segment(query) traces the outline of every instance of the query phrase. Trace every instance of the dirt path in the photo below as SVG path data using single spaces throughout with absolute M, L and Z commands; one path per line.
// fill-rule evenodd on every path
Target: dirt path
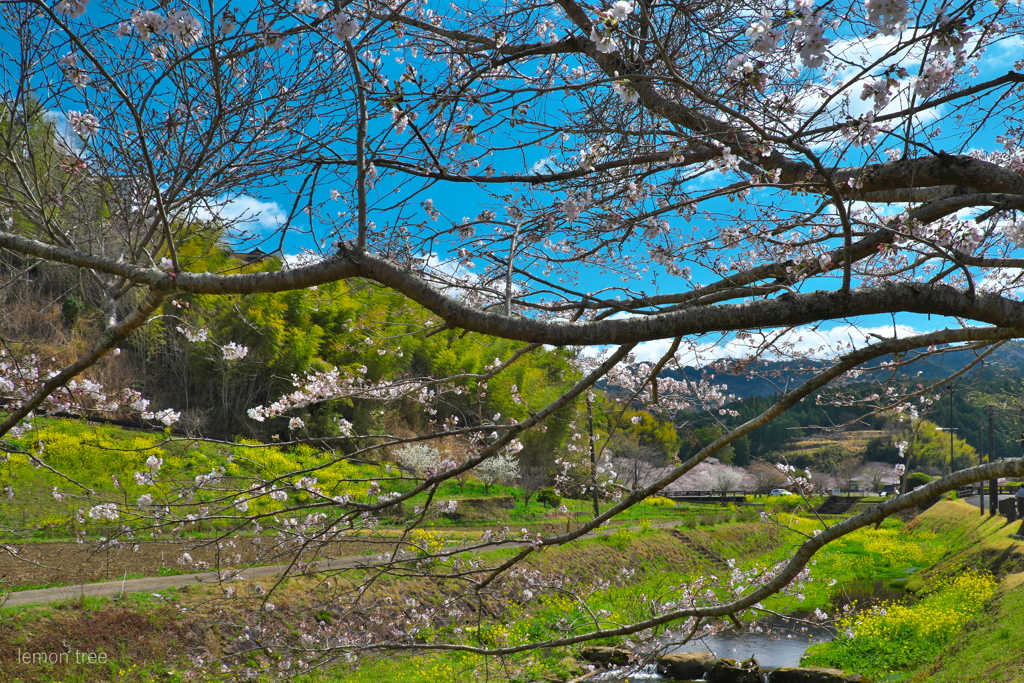
M 0 608 L 4 607 L 55 602 L 86 596 L 91 597 L 112 597 L 133 593 L 157 592 L 164 589 L 197 584 L 211 584 L 278 576 L 295 567 L 289 563 L 252 567 L 240 570 L 213 571 L 82 584 L 11 592 L 0 598 Z M 402 551 L 392 560 L 379 554 L 351 556 L 313 562 L 307 573 L 315 573 L 332 570 L 380 567 L 395 561 L 415 559 L 418 555 L 413 552 Z M 528 544 L 521 541 L 510 541 L 505 543 L 487 546 L 486 550 L 520 547 Z M 445 547 L 445 552 L 454 553 L 478 547 L 474 545 Z
M 0 606 L 4 607 L 55 602 L 84 596 L 95 597 L 111 597 L 132 593 L 156 592 L 169 588 L 175 588 L 198 583 L 214 584 L 221 581 L 221 572 L 209 571 L 197 573 L 161 576 L 75 585 L 13 592 L 3 596 Z M 380 562 L 379 555 L 373 556 L 361 555 L 314 563 L 316 571 L 374 566 Z M 283 574 L 291 565 L 280 564 L 247 568 L 237 572 L 222 572 L 232 576 L 228 580 L 240 580 L 253 579 Z
M 243 570 L 211 571 L 195 573 L 100 582 L 11 592 L 0 598 L 0 608 L 33 604 L 42 604 L 82 597 L 112 597 L 133 593 L 158 592 L 165 589 L 197 584 L 215 584 L 222 581 L 221 574 L 230 575 L 222 580 L 229 581 L 254 579 L 280 575 L 293 566 L 286 564 L 251 567 Z M 370 568 L 382 565 L 382 557 L 379 553 L 371 555 L 356 555 L 314 562 L 311 572 L 357 568 Z M 497 545 L 488 546 L 486 550 L 527 546 L 523 541 L 510 541 Z M 446 547 L 446 552 L 458 552 L 475 547 L 470 545 Z M 416 553 L 404 552 L 397 556 L 398 561 L 416 558 Z M 583 539 L 614 532 L 610 529 L 586 534 Z M 677 522 L 651 525 L 655 528 L 670 528 L 676 526 Z

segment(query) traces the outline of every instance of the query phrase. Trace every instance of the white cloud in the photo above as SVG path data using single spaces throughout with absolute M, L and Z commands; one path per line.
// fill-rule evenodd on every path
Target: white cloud
M 311 251 L 306 250 L 296 254 L 285 254 L 282 259 L 284 269 L 294 268 L 312 265 L 326 259 L 324 255 Z
M 785 350 L 790 354 L 805 354 L 816 359 L 824 359 L 878 342 L 880 337 L 887 339 L 894 337 L 902 338 L 922 333 L 908 325 L 864 327 L 840 323 L 828 329 L 798 328 L 782 334 L 772 346 Z M 678 355 L 683 365 L 704 366 L 716 360 L 747 356 L 758 348 L 758 342 L 764 340 L 759 334 L 752 339 L 741 340 L 734 337 L 716 343 L 698 343 L 687 351 L 681 350 Z M 640 343 L 633 352 L 638 361 L 657 362 L 671 347 L 671 340 L 666 339 Z M 772 360 L 782 358 L 780 353 L 769 351 L 763 354 L 764 359 Z
M 825 357 L 829 355 L 829 351 L 846 350 L 853 348 L 862 348 L 870 344 L 880 341 L 880 337 L 885 339 L 910 337 L 921 332 L 907 325 L 869 327 L 861 327 L 854 325 L 837 325 L 827 330 L 815 330 L 811 328 L 799 328 L 784 335 L 784 342 L 792 344 L 795 351 Z
M 215 217 L 230 223 L 240 228 L 263 230 L 275 230 L 285 224 L 288 218 L 287 212 L 275 201 L 267 202 L 248 195 L 237 195 L 220 197 L 195 210 L 194 217 L 199 220 L 210 220 Z
M 1018 268 L 997 268 L 986 272 L 982 280 L 978 284 L 978 289 L 985 292 L 996 293 L 1006 296 L 1020 298 L 1024 293 L 1024 269 Z
M 634 355 L 638 362 L 656 362 L 661 359 L 671 346 L 673 340 L 665 339 L 639 343 L 634 350 Z
M 532 165 L 531 172 L 535 174 L 555 173 L 559 170 L 556 162 L 554 158 L 550 156 L 540 159 Z

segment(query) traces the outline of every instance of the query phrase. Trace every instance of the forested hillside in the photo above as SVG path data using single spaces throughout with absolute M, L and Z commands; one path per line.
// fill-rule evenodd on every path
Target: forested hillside
M 389 290 L 358 281 L 341 281 L 310 289 L 249 295 L 234 301 L 214 296 L 192 295 L 175 298 L 123 351 L 90 371 L 90 376 L 108 386 L 136 388 L 156 406 L 181 412 L 180 427 L 191 433 L 227 438 L 244 436 L 263 440 L 337 437 L 346 423 L 357 433 L 428 434 L 434 426 L 457 418 L 462 424 L 478 424 L 481 415 L 526 418 L 531 407 L 558 397 L 578 375 L 569 349 L 533 349 L 485 387 L 476 378 L 497 360 L 506 361 L 525 348 L 525 344 L 448 329 L 421 308 Z M 757 460 L 778 460 L 801 439 L 842 431 L 881 431 L 858 456 L 869 461 L 898 462 L 897 443 L 916 434 L 923 445 L 917 450 L 918 464 L 939 467 L 948 455 L 948 437 L 934 428 L 949 426 L 949 394 L 943 385 L 928 392 L 917 422 L 898 414 L 870 414 L 853 399 L 842 405 L 825 397 L 809 397 L 778 418 L 721 451 L 718 459 L 745 467 Z M 3 292 L 6 314 L 0 322 L 0 333 L 13 351 L 61 360 L 74 354 L 91 330 L 103 326 L 108 292 L 69 270 L 15 261 L 9 254 L 1 267 L 22 278 Z M 611 455 L 666 464 L 674 455 L 689 456 L 733 426 L 759 415 L 774 399 L 771 395 L 802 376 L 794 364 L 774 363 L 747 379 L 769 395 L 749 395 L 733 402 L 721 416 L 697 412 L 675 416 L 679 431 L 635 405 L 628 411 L 604 393 L 597 397 L 596 428 Z M 1013 368 L 1019 351 L 1011 349 L 954 385 L 952 423 L 956 428 L 954 466 L 965 467 L 988 449 L 987 406 L 993 406 L 995 457 L 1015 456 L 1020 429 L 1017 405 L 1020 383 Z M 254 407 L 269 404 L 294 390 L 296 379 L 332 370 L 373 380 L 407 377 L 452 377 L 464 390 L 430 415 L 412 401 L 340 400 L 321 403 L 261 423 L 247 414 Z M 530 432 L 524 440 L 523 465 L 551 472 L 556 456 L 585 425 L 582 404 L 568 407 L 543 431 Z M 249 273 L 282 268 L 282 260 L 267 255 L 255 261 L 214 240 L 194 240 L 179 255 L 192 271 Z M 833 447 L 795 464 L 827 469 L 850 453 Z M 846 387 L 850 396 L 862 400 L 878 388 L 871 378 Z M 904 371 L 893 384 L 912 389 L 926 386 L 918 374 Z M 666 376 L 708 376 L 709 369 L 664 372 Z M 248 351 L 240 358 L 229 357 L 223 350 L 231 343 Z M 936 371 L 925 361 L 921 375 Z
M 304 290 L 249 295 L 236 300 L 204 295 L 177 296 L 116 355 L 111 355 L 86 375 L 114 391 L 126 386 L 139 391 L 157 409 L 171 409 L 182 414 L 174 429 L 215 438 L 274 440 L 313 439 L 337 449 L 352 451 L 358 444 L 338 437 L 350 434 L 377 436 L 429 434 L 445 424 L 475 426 L 485 419 L 522 420 L 534 409 L 556 399 L 581 375 L 568 348 L 547 349 L 448 328 L 418 306 L 390 290 L 359 281 L 340 281 Z M 108 309 L 126 304 L 107 300 L 109 292 L 70 270 L 18 261 L 7 254 L 0 267 L 20 279 L 0 293 L 8 313 L 0 323 L 0 334 L 14 355 L 31 354 L 58 361 L 74 356 L 86 338 L 104 326 Z M 274 403 L 311 379 L 328 396 L 332 383 L 354 378 L 367 382 L 434 377 L 459 389 L 429 412 L 417 401 L 390 396 L 317 401 L 276 418 L 254 419 L 250 410 Z M 659 466 L 676 451 L 675 429 L 643 411 L 625 410 L 598 394 L 594 410 L 602 447 L 611 431 L 617 432 L 614 449 L 653 444 Z M 519 460 L 524 469 L 541 469 L 541 480 L 549 481 L 557 457 L 573 451 L 584 457 L 586 452 L 568 442 L 578 441 L 586 419 L 581 401 L 568 404 L 543 428 L 524 434 Z M 254 261 L 216 241 L 194 240 L 179 251 L 179 259 L 193 272 L 249 273 L 280 269 L 282 260 L 267 256 Z M 125 413 L 90 411 L 89 416 L 137 421 L 137 417 Z M 497 362 L 516 361 L 495 378 L 481 379 Z

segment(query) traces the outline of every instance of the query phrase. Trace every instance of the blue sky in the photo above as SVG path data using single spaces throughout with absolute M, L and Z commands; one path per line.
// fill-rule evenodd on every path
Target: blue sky
M 418 194 L 409 194 L 409 184 L 383 181 L 372 192 L 386 204 L 405 199 L 404 217 L 393 210 L 369 216 L 380 224 L 429 220 L 419 205 L 424 199 L 430 198 L 442 217 L 429 227 L 459 222 L 485 209 L 502 210 L 484 191 L 470 184 L 438 185 Z M 277 185 L 266 187 L 259 197 L 243 194 L 222 196 L 223 204 L 215 210 L 225 219 L 248 219 L 244 226 L 255 235 L 245 246 L 257 246 L 268 251 L 278 248 L 277 229 L 287 220 L 299 190 L 300 178 L 280 178 Z M 881 316 L 856 321 L 857 331 L 850 322 L 824 323 L 816 333 L 806 333 L 798 346 L 808 347 L 850 340 L 861 344 L 867 334 L 888 335 L 930 330 L 953 322 L 925 316 L 905 314 L 896 317 Z M 976 131 L 965 147 L 960 146 L 963 131 L 947 118 L 951 110 L 942 106 L 918 115 L 918 124 L 944 129 L 935 139 L 937 148 L 953 152 L 969 151 L 973 148 L 995 149 L 995 137 L 1003 131 L 985 129 Z M 550 153 L 540 147 L 515 153 L 509 152 L 493 155 L 486 160 L 501 174 L 519 173 L 541 166 L 550 158 Z M 1024 40 L 1018 37 L 987 53 L 978 64 L 980 81 L 1005 72 L 1009 64 L 1024 57 Z M 678 289 L 682 279 L 667 273 L 663 267 L 651 262 L 646 281 L 631 280 L 628 288 L 650 294 Z M 833 52 L 848 59 L 875 55 L 892 43 L 893 38 L 879 37 L 860 43 L 848 42 L 833 34 Z M 581 272 L 579 288 L 589 292 L 625 287 L 620 275 L 591 268 Z M 317 252 L 330 247 L 330 238 L 317 241 L 308 231 L 290 230 L 282 245 L 287 256 L 306 250 Z M 440 263 L 452 258 L 459 241 L 454 237 L 435 241 L 432 257 Z M 385 57 L 385 70 L 393 79 L 409 65 L 408 55 L 397 52 Z M 322 183 L 311 198 L 327 214 L 337 205 L 330 197 L 331 183 Z M 736 342 L 709 341 L 708 354 L 715 355 L 739 350 Z M 693 284 L 700 284 L 718 278 L 717 274 L 693 264 L 679 264 L 693 267 Z M 695 182 L 691 191 L 707 185 L 735 180 L 713 172 Z M 669 342 L 650 342 L 637 354 L 646 359 L 667 348 Z M 727 213 L 735 208 L 723 199 L 708 202 L 703 208 L 716 213 Z M 681 218 L 668 218 L 674 232 L 701 222 L 699 217 L 688 221 Z M 867 112 L 871 104 L 853 97 L 849 110 L 855 115 Z M 646 245 L 636 240 L 626 252 L 641 259 L 646 255 Z M 543 187 L 526 190 L 550 202 L 559 201 L 565 196 L 545 196 Z M 390 123 L 385 118 L 374 123 L 371 134 L 383 132 Z M 308 220 L 301 213 L 292 218 L 298 227 L 309 226 Z M 840 78 L 851 78 L 855 72 L 852 67 L 840 72 Z M 714 237 L 716 231 L 707 223 L 707 236 Z M 65 109 L 77 108 L 78 103 L 68 102 Z M 808 95 L 807 106 L 814 105 L 813 95 Z M 390 137 L 403 135 L 391 130 Z M 610 89 L 606 83 L 595 88 Z

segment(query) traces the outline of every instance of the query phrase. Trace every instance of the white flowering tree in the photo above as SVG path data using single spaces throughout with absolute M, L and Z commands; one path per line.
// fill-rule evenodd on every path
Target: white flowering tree
M 398 463 L 411 472 L 416 477 L 424 478 L 436 473 L 441 463 L 442 459 L 438 450 L 429 444 L 418 443 L 404 445 L 396 450 L 395 457 Z
M 518 460 L 514 453 L 504 452 L 486 460 L 476 467 L 474 471 L 477 477 L 485 485 L 485 491 L 495 484 L 516 482 L 520 475 L 520 468 Z
M 763 359 L 815 357 L 808 376 L 757 417 L 728 430 L 691 457 L 570 532 L 519 538 L 525 544 L 506 561 L 453 572 L 473 593 L 495 587 L 539 548 L 571 542 L 692 471 L 698 464 L 817 392 L 882 362 L 890 366 L 956 348 L 978 353 L 1024 336 L 1024 304 L 1018 298 L 1024 264 L 1024 129 L 1021 125 L 1022 11 L 1007 2 L 848 1 L 584 2 L 255 2 L 239 14 L 226 2 L 129 6 L 102 0 L 12 1 L 1 4 L 3 123 L 0 249 L 77 269 L 108 290 L 112 311 L 105 332 L 75 361 L 33 373 L 39 359 L 21 358 L 3 366 L 6 407 L 0 437 L 67 392 L 88 391 L 74 379 L 137 332 L 167 299 L 183 293 L 230 296 L 298 289 L 355 278 L 395 290 L 432 313 L 435 325 L 521 341 L 521 351 L 473 375 L 479 388 L 543 345 L 585 347 L 579 379 L 565 395 L 543 405 L 513 389 L 528 417 L 433 425 L 429 438 L 459 437 L 472 455 L 397 494 L 378 481 L 363 501 L 323 490 L 310 471 L 295 485 L 310 516 L 280 533 L 300 545 L 331 537 L 324 531 L 363 521 L 497 457 L 596 384 L 606 380 L 653 410 L 725 410 L 721 381 L 658 378 L 726 347 L 734 370 L 752 372 Z M 669 623 L 691 627 L 753 607 L 800 576 L 816 551 L 841 535 L 969 482 L 1024 473 L 1020 458 L 964 469 L 870 510 L 801 543 L 787 563 L 720 603 L 698 594 L 667 603 L 651 616 L 566 634 L 542 645 L 562 647 L 597 637 L 644 633 Z M 280 417 L 326 400 L 415 401 L 428 411 L 458 386 L 451 378 L 404 377 L 382 385 L 346 368 L 296 378 L 295 392 L 249 412 L 254 419 Z M 409 647 L 507 655 L 537 646 L 419 638 L 415 629 L 360 633 L 336 619 L 334 630 L 304 633 L 303 650 L 329 657 L 382 648 Z M 193 272 L 179 247 L 195 237 L 310 252 L 293 267 L 271 273 Z M 291 506 L 278 481 L 261 481 L 234 492 L 218 470 L 198 477 L 193 488 L 238 516 L 261 496 Z M 31 110 L 68 124 L 57 163 L 39 163 L 33 154 Z M 341 432 L 363 456 L 409 440 L 388 434 L 358 435 L 345 423 Z M 900 411 L 908 398 L 896 389 L 879 391 L 872 407 Z M 419 611 L 405 622 L 432 627 L 442 616 Z M 97 504 L 91 516 L 111 521 L 118 510 Z M 160 523 L 175 524 L 175 507 L 160 507 Z M 242 359 L 244 348 L 227 344 L 224 360 Z M 479 549 L 508 538 L 488 533 Z

